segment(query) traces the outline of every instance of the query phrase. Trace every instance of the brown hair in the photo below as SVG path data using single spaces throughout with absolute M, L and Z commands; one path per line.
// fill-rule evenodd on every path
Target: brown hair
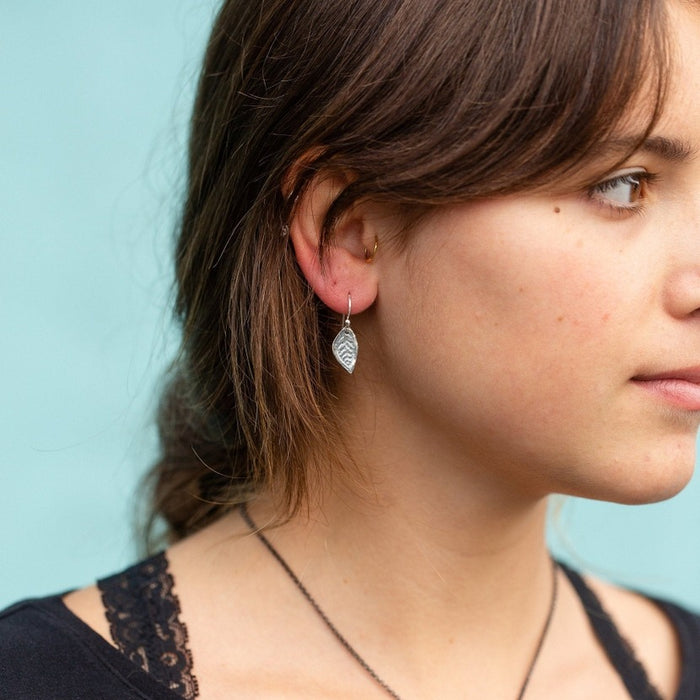
M 335 375 L 329 360 L 330 315 L 313 295 L 297 267 L 289 238 L 281 235 L 296 200 L 316 173 L 340 169 L 354 177 L 332 206 L 326 222 L 324 245 L 332 233 L 333 221 L 347 206 L 365 196 L 415 209 L 532 189 L 572 170 L 617 126 L 642 88 L 650 88 L 650 127 L 659 114 L 665 70 L 664 5 L 656 0 L 344 0 L 227 0 L 221 8 L 208 46 L 192 118 L 187 195 L 176 248 L 177 295 L 176 312 L 182 326 L 182 345 L 162 400 L 159 418 L 162 454 L 152 470 L 152 517 L 163 516 L 171 541 L 187 535 L 264 488 L 275 492 L 288 515 L 303 502 L 310 480 L 328 476 L 327 445 L 339 445 L 333 393 Z M 296 173 L 289 198 L 282 195 L 282 184 L 292 171 Z

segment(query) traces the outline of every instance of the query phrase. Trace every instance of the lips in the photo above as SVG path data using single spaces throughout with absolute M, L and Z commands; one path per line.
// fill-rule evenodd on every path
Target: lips
M 700 411 L 700 366 L 658 373 L 638 375 L 632 378 L 633 382 L 641 388 L 650 392 L 658 398 L 679 408 L 691 411 Z

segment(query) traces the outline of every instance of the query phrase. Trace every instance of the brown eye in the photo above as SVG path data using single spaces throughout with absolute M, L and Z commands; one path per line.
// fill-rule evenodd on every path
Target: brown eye
M 640 205 L 646 197 L 647 184 L 652 175 L 644 171 L 635 171 L 619 175 L 595 185 L 589 192 L 589 196 L 596 200 L 614 207 L 623 208 L 633 208 Z
M 642 180 L 637 176 L 627 176 L 619 181 L 615 186 L 608 191 L 607 197 L 624 204 L 632 204 L 637 202 L 642 196 Z

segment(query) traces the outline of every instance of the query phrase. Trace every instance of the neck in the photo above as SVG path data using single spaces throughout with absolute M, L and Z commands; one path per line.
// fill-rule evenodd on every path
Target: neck
M 387 677 L 406 678 L 410 668 L 425 668 L 425 659 L 450 657 L 451 646 L 459 650 L 460 668 L 482 665 L 484 650 L 493 658 L 518 658 L 525 668 L 545 618 L 551 595 L 551 565 L 544 541 L 546 500 L 530 501 L 503 497 L 486 502 L 479 497 L 464 498 L 459 509 L 451 498 L 439 500 L 430 488 L 410 497 L 399 487 L 386 494 L 376 486 L 371 499 L 351 488 L 339 488 L 324 497 L 308 514 L 268 533 L 268 537 L 319 602 L 334 624 L 370 658 L 383 659 L 383 649 L 396 647 L 396 640 L 402 640 L 404 667 L 399 661 L 382 663 Z M 267 519 L 263 502 L 250 508 L 258 525 Z M 405 483 L 413 483 L 410 475 L 404 474 Z
M 344 489 L 324 498 L 320 505 L 268 535 L 289 556 L 297 556 L 305 571 L 319 570 L 329 586 L 334 586 L 333 575 L 340 576 L 344 582 L 352 580 L 352 572 L 362 572 L 363 585 L 368 585 L 368 594 L 376 595 L 378 608 L 389 613 L 394 606 L 400 609 L 399 617 L 405 620 L 407 611 L 419 617 L 428 600 L 431 616 L 442 609 L 457 627 L 483 619 L 490 620 L 492 608 L 502 611 L 510 598 L 516 603 L 542 588 L 548 589 L 550 564 L 544 536 L 547 504 L 545 499 L 506 507 L 506 503 L 464 502 L 458 513 L 452 504 L 436 501 L 426 489 L 419 499 L 407 500 L 395 492 L 384 498 L 375 492 L 372 500 L 356 498 L 356 490 Z M 265 523 L 267 508 L 260 504 L 250 509 L 258 525 Z M 382 582 L 376 589 L 372 582 Z
M 465 611 L 479 597 L 478 591 L 495 587 L 528 589 L 535 570 L 547 581 L 549 561 L 545 543 L 546 497 L 519 484 L 519 474 L 527 474 L 528 464 L 502 464 L 486 455 L 475 454 L 470 445 L 456 442 L 429 421 L 403 413 L 391 400 L 379 406 L 376 394 L 370 407 L 361 403 L 372 392 L 364 391 L 348 398 L 348 424 L 354 426 L 348 437 L 351 465 L 340 473 L 357 475 L 355 479 L 338 479 L 322 491 L 311 494 L 311 512 L 300 524 L 312 539 L 318 538 L 325 552 L 355 558 L 364 571 L 391 570 L 405 586 L 415 585 L 419 593 L 430 590 L 432 603 L 444 596 L 452 605 L 456 594 L 462 597 Z M 520 571 L 521 583 L 513 576 Z
M 438 658 L 454 679 L 454 688 L 475 687 L 474 671 L 488 662 L 497 673 L 477 676 L 485 694 L 515 698 L 531 664 L 552 597 L 552 568 L 543 541 L 544 501 L 506 517 L 461 516 L 459 520 L 443 518 L 439 509 L 422 500 L 411 512 L 395 502 L 389 507 L 376 503 L 356 502 L 341 496 L 281 528 L 268 531 L 267 537 L 301 580 L 336 628 L 402 697 L 402 688 L 424 688 L 426 697 L 445 692 L 444 685 L 430 688 L 435 679 L 428 674 Z M 264 508 L 259 504 L 250 508 L 258 524 L 264 522 Z
M 350 461 L 359 477 L 352 482 L 338 479 L 323 491 L 312 494 L 308 508 L 285 525 L 268 531 L 268 538 L 313 595 L 333 623 L 369 659 L 378 659 L 386 677 L 405 679 L 426 667 L 425 659 L 440 659 L 453 669 L 464 669 L 464 683 L 455 682 L 455 688 L 468 687 L 475 679 L 467 670 L 493 661 L 493 668 L 518 668 L 498 679 L 484 675 L 485 689 L 501 688 L 503 697 L 516 696 L 544 624 L 552 594 L 552 569 L 545 542 L 546 498 L 513 486 L 517 479 L 503 479 L 504 470 L 513 468 L 474 459 L 463 445 L 454 445 L 390 411 L 377 411 L 372 426 L 364 426 L 361 417 L 371 412 L 359 410 L 348 423 L 355 427 L 347 442 L 353 447 Z M 274 518 L 274 507 L 263 499 L 250 506 L 250 512 L 258 526 Z M 412 684 L 428 686 L 430 681 L 413 677 Z M 400 652 L 388 659 L 387 649 L 396 649 L 399 640 Z

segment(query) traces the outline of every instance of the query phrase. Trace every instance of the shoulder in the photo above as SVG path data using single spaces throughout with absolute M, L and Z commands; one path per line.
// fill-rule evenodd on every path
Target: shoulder
M 686 608 L 672 602 L 661 599 L 655 599 L 650 599 L 672 620 L 682 639 L 693 645 L 700 655 L 700 613 Z
M 42 698 L 51 697 L 57 685 L 65 689 L 65 697 L 80 697 L 84 690 L 84 686 L 74 669 L 84 668 L 88 677 L 94 672 L 95 660 L 89 653 L 85 640 L 67 618 L 60 596 L 22 601 L 0 612 L 0 674 L 4 691 L 11 697 Z
M 635 638 L 644 637 L 652 637 L 666 642 L 666 646 L 671 646 L 674 641 L 684 651 L 700 652 L 700 613 L 682 606 L 669 600 L 622 587 L 599 580 L 586 577 L 587 581 L 605 606 L 619 622 L 621 627 L 630 632 Z
M 67 646 L 73 646 L 75 642 L 70 629 L 61 618 L 61 596 L 52 596 L 46 598 L 23 600 L 0 612 L 0 663 L 4 663 L 11 657 L 31 659 L 40 657 L 50 645 L 55 645 L 57 650 Z
M 668 601 L 660 599 L 652 599 L 653 601 L 672 623 L 674 628 L 681 651 L 682 661 L 682 671 L 677 698 L 700 698 L 700 614 Z
M 587 577 L 588 583 L 614 621 L 622 637 L 648 672 L 653 683 L 661 689 L 677 689 L 669 695 L 680 699 L 700 697 L 700 615 L 669 601 Z
M 98 697 L 107 700 L 146 698 L 171 700 L 172 695 L 135 667 L 112 646 L 66 606 L 61 595 L 22 601 L 0 612 L 0 673 L 2 696 L 19 700 L 54 700 L 60 687 L 60 698 Z

